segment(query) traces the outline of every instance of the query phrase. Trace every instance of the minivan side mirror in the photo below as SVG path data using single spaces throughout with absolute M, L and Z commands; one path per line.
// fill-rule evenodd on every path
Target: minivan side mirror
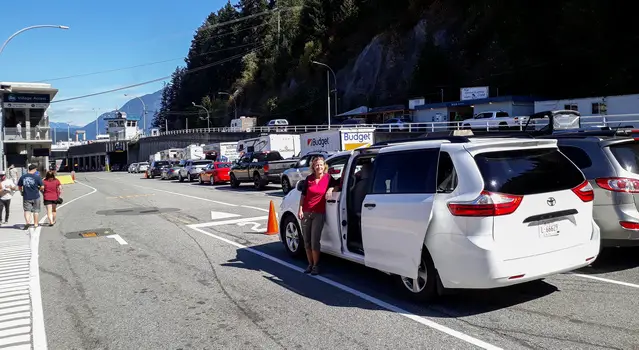
M 303 190 L 304 182 L 305 181 L 298 181 L 296 185 L 296 189 L 301 192 Z

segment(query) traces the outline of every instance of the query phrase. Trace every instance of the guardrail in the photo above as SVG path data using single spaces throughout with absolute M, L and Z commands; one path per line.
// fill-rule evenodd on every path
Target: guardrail
M 421 122 L 394 124 L 337 124 L 331 125 L 330 130 L 351 129 L 373 129 L 377 131 L 388 132 L 429 132 L 453 130 L 468 128 L 464 126 L 467 121 L 443 122 Z M 248 132 L 266 133 L 281 132 L 300 133 L 304 133 L 329 130 L 328 125 L 292 125 L 288 126 L 261 126 L 245 128 L 222 127 L 172 130 L 167 132 L 160 132 L 158 136 L 200 133 Z M 639 126 L 639 114 L 619 114 L 615 115 L 595 116 L 581 116 L 581 127 L 596 126 L 606 126 L 613 127 L 630 125 L 635 126 Z M 475 130 L 496 131 L 500 130 L 500 126 L 496 124 L 500 120 L 487 120 L 484 124 L 474 120 L 471 129 Z M 548 119 L 535 119 L 528 124 L 529 129 L 538 129 L 548 124 Z M 510 123 L 509 130 L 518 129 L 523 131 L 527 121 L 524 120 L 517 123 Z M 141 138 L 157 137 L 157 136 L 141 135 Z
M 33 127 L 29 128 L 24 127 L 20 128 L 10 127 L 4 127 L 3 130 L 3 140 L 6 142 L 16 142 L 39 141 L 51 141 L 51 135 L 48 128 L 37 128 Z

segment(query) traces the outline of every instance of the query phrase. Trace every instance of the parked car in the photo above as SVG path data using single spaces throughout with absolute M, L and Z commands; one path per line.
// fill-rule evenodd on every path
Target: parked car
M 600 244 L 599 230 L 593 219 L 593 189 L 580 170 L 558 150 L 556 140 L 532 139 L 505 139 L 455 136 L 445 139 L 417 139 L 353 150 L 342 173 L 342 187 L 326 205 L 326 216 L 321 243 L 322 251 L 396 276 L 397 282 L 408 295 L 423 300 L 432 298 L 447 288 L 489 289 L 531 281 L 580 268 L 592 263 L 598 256 Z M 303 257 L 305 253 L 300 221 L 297 217 L 302 181 L 285 197 L 280 206 L 280 237 L 286 251 L 292 256 Z
M 242 183 L 249 182 L 253 182 L 255 189 L 261 190 L 274 180 L 279 183 L 280 174 L 270 174 L 270 166 L 271 162 L 276 162 L 280 165 L 293 164 L 298 160 L 293 159 L 285 160 L 278 151 L 271 151 L 269 152 L 247 152 L 232 165 L 230 172 L 230 179 L 231 187 L 237 188 Z
M 136 171 L 138 164 L 139 163 L 131 163 L 128 167 L 127 171 L 129 172 L 127 173 L 134 173 Z
M 321 155 L 326 158 L 335 153 L 319 152 L 309 152 L 309 153 L 301 157 L 294 163 L 288 166 L 281 175 L 281 180 L 282 190 L 284 194 L 287 194 L 291 189 L 295 187 L 298 181 L 303 179 L 310 174 L 310 163 L 313 157 Z M 349 152 L 346 153 L 350 154 Z
M 594 220 L 601 229 L 602 247 L 623 246 L 639 246 L 639 143 L 638 138 L 639 130 L 601 130 L 566 132 L 541 137 L 557 139 L 560 151 L 570 159 L 574 164 L 580 168 L 594 189 Z
M 149 166 L 149 163 L 147 162 L 140 162 L 142 163 L 138 163 L 136 167 L 134 172 L 137 173 L 142 173 L 146 172 Z
M 163 168 L 160 177 L 161 180 L 171 180 L 178 179 L 179 172 L 181 168 L 183 168 L 186 161 L 182 160 L 177 163 L 178 164 L 173 164 L 172 166 L 167 168 Z
M 229 182 L 230 180 L 229 172 L 230 172 L 231 162 L 213 162 L 205 167 L 202 172 L 199 173 L 199 184 L 209 183 L 213 185 Z
M 152 179 L 156 177 L 157 176 L 161 176 L 162 170 L 165 168 L 170 168 L 172 164 L 168 161 L 153 161 L 147 171 L 147 177 Z
M 178 173 L 178 179 L 181 183 L 185 180 L 192 181 L 198 178 L 199 174 L 205 167 L 214 162 L 211 160 L 185 160 L 183 167 L 181 167 Z

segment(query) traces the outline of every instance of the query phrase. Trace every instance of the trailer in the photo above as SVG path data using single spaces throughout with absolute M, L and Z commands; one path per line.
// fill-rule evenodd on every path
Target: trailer
M 301 156 L 313 152 L 334 152 L 352 150 L 361 147 L 368 147 L 374 143 L 374 133 L 375 129 L 371 128 L 346 128 L 342 129 L 328 130 L 306 133 L 301 135 Z
M 238 153 L 246 153 L 263 152 L 278 151 L 283 158 L 291 158 L 296 156 L 301 152 L 300 141 L 300 135 L 294 134 L 271 134 L 238 141 L 236 149 Z
M 239 158 L 239 154 L 237 150 L 237 146 L 238 142 L 220 142 L 216 143 L 209 144 L 203 147 L 203 150 L 205 155 L 205 159 L 210 160 L 222 162 L 233 162 Z

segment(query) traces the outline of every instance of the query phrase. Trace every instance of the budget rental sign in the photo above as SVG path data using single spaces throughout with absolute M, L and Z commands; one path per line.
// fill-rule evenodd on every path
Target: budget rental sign
M 367 147 L 371 146 L 374 142 L 374 135 L 373 131 L 348 131 L 350 132 L 342 131 L 342 150 L 352 150 L 361 147 Z
M 314 132 L 301 135 L 301 140 L 300 140 L 302 149 L 301 153 L 304 154 L 311 152 L 316 152 L 320 151 L 327 152 L 340 151 L 340 140 L 338 131 L 321 131 L 319 132 Z

